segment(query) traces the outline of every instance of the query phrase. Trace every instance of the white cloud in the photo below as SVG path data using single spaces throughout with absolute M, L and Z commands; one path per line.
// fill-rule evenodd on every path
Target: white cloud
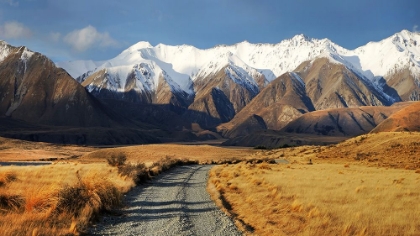
M 18 22 L 13 21 L 11 22 L 7 22 L 2 25 L 0 25 L 0 38 L 7 39 L 26 38 L 32 36 L 32 31 L 28 28 L 22 24 Z
M 61 38 L 61 34 L 58 32 L 51 32 L 49 35 L 49 39 L 54 42 L 59 42 Z
M 75 30 L 69 33 L 63 38 L 64 42 L 72 46 L 74 50 L 81 51 L 85 51 L 90 48 L 96 46 L 103 47 L 107 47 L 118 46 L 118 42 L 111 37 L 107 31 L 102 33 L 97 31 L 95 27 L 90 25 L 80 30 Z
M 10 5 L 11 6 L 15 7 L 19 6 L 19 2 L 18 2 L 14 0 L 0 0 L 0 3 L 6 3 Z
M 414 25 L 413 30 L 413 32 L 420 32 L 418 28 L 418 25 Z

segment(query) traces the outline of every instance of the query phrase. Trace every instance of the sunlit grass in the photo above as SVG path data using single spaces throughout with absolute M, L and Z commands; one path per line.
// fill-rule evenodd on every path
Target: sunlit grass
M 221 197 L 230 212 L 244 229 L 259 235 L 420 235 L 420 206 L 418 202 L 420 198 L 420 175 L 411 170 L 391 169 L 335 164 L 325 164 L 305 165 L 301 164 L 283 165 L 270 165 L 264 164 L 243 164 L 218 166 L 211 169 L 209 191 L 220 201 Z M 216 189 L 218 193 L 214 194 L 211 188 Z
M 3 184 L 0 187 L 0 232 L 4 235 L 57 235 L 76 234 L 85 229 L 91 219 L 103 209 L 110 209 L 121 203 L 122 193 L 127 192 L 134 184 L 132 179 L 125 178 L 118 173 L 117 169 L 104 164 L 59 164 L 47 166 L 9 167 L 0 167 L 0 180 Z

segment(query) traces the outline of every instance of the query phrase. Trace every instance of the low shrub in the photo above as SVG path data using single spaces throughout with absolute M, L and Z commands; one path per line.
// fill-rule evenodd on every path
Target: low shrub
M 0 174 L 0 187 L 7 184 L 8 183 L 15 181 L 17 178 L 17 177 L 16 173 L 10 172 L 7 172 Z
M 24 208 L 23 207 L 24 203 L 24 199 L 20 196 L 18 195 L 14 195 L 0 194 L 0 213 L 4 212 L 13 211 L 19 211 Z
M 78 175 L 79 180 L 77 184 L 70 186 L 66 186 L 59 191 L 58 196 L 58 201 L 54 211 L 53 210 L 53 215 L 65 214 L 78 223 L 74 227 L 76 231 L 83 231 L 87 226 L 90 220 L 98 215 L 101 211 L 106 210 L 108 211 L 122 204 L 122 193 L 110 182 L 103 180 L 96 181 L 91 179 L 83 179 Z
M 108 164 L 112 166 L 116 166 L 116 167 L 124 165 L 127 159 L 126 155 L 122 153 L 117 153 L 119 154 L 113 154 L 109 157 L 107 159 Z

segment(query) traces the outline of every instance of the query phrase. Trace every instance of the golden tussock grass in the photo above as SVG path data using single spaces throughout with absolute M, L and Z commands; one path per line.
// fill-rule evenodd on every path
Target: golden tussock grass
M 328 147 L 323 147 L 320 152 L 313 156 L 314 160 L 321 161 L 335 162 L 340 161 L 355 161 L 359 163 L 371 166 L 374 166 L 415 170 L 420 168 L 420 132 L 385 132 L 383 133 L 379 133 L 363 135 L 353 138 L 339 144 Z
M 248 234 L 263 235 L 420 235 L 420 230 L 420 175 L 410 170 L 378 168 L 357 165 L 327 164 L 316 164 L 312 165 L 300 164 L 285 165 L 253 164 L 242 163 L 235 165 L 216 166 L 211 170 L 208 189 L 216 203 L 223 208 L 235 219 L 238 226 Z
M 45 166 L 16 167 L 18 166 L 0 167 L 0 179 L 1 183 L 0 190 L 0 232 L 4 235 L 58 235 L 77 234 L 85 229 L 91 219 L 102 210 L 108 210 L 119 205 L 122 199 L 122 193 L 126 192 L 134 185 L 133 180 L 121 176 L 116 169 L 104 164 L 60 164 Z
M 352 138 L 338 144 L 326 146 L 303 146 L 287 148 L 258 151 L 250 155 L 249 158 L 255 157 L 260 158 L 277 159 L 285 159 L 292 163 L 300 163 L 304 164 L 309 163 L 310 159 L 314 163 L 335 163 L 345 165 L 360 165 L 376 167 L 395 168 L 411 170 L 415 171 L 420 170 L 420 140 L 420 132 L 386 132 L 382 133 L 368 134 Z
M 156 162 L 168 156 L 174 159 L 186 159 L 200 162 L 201 163 L 206 163 L 217 162 L 223 160 L 241 159 L 255 152 L 256 150 L 240 148 L 231 148 L 219 147 L 208 145 L 193 145 L 171 144 L 152 144 L 148 145 L 143 145 L 104 149 L 92 152 L 81 157 L 79 160 L 83 162 L 101 162 L 105 161 L 105 157 L 122 153 L 127 157 L 127 162 L 140 162 L 144 163 L 149 162 Z
M 147 166 L 143 163 L 126 163 L 126 157 L 120 152 L 118 155 L 107 157 L 108 163 L 99 163 L 83 164 L 74 162 L 57 164 L 47 166 L 7 167 L 0 167 L 0 232 L 4 235 L 77 235 L 85 230 L 91 221 L 103 211 L 109 211 L 121 205 L 123 193 L 128 192 L 135 184 L 139 184 L 177 165 L 197 164 L 197 161 L 185 159 L 163 158 Z

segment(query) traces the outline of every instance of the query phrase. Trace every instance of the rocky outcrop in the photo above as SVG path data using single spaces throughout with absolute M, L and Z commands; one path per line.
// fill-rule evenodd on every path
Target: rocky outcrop
M 105 110 L 101 103 L 90 94 L 64 70 L 56 67 L 54 63 L 46 57 L 39 53 L 33 52 L 24 47 L 10 47 L 10 52 L 0 63 L 0 114 L 9 117 L 22 120 L 33 123 L 64 126 L 109 126 L 117 124 L 116 117 L 111 118 L 114 114 Z

